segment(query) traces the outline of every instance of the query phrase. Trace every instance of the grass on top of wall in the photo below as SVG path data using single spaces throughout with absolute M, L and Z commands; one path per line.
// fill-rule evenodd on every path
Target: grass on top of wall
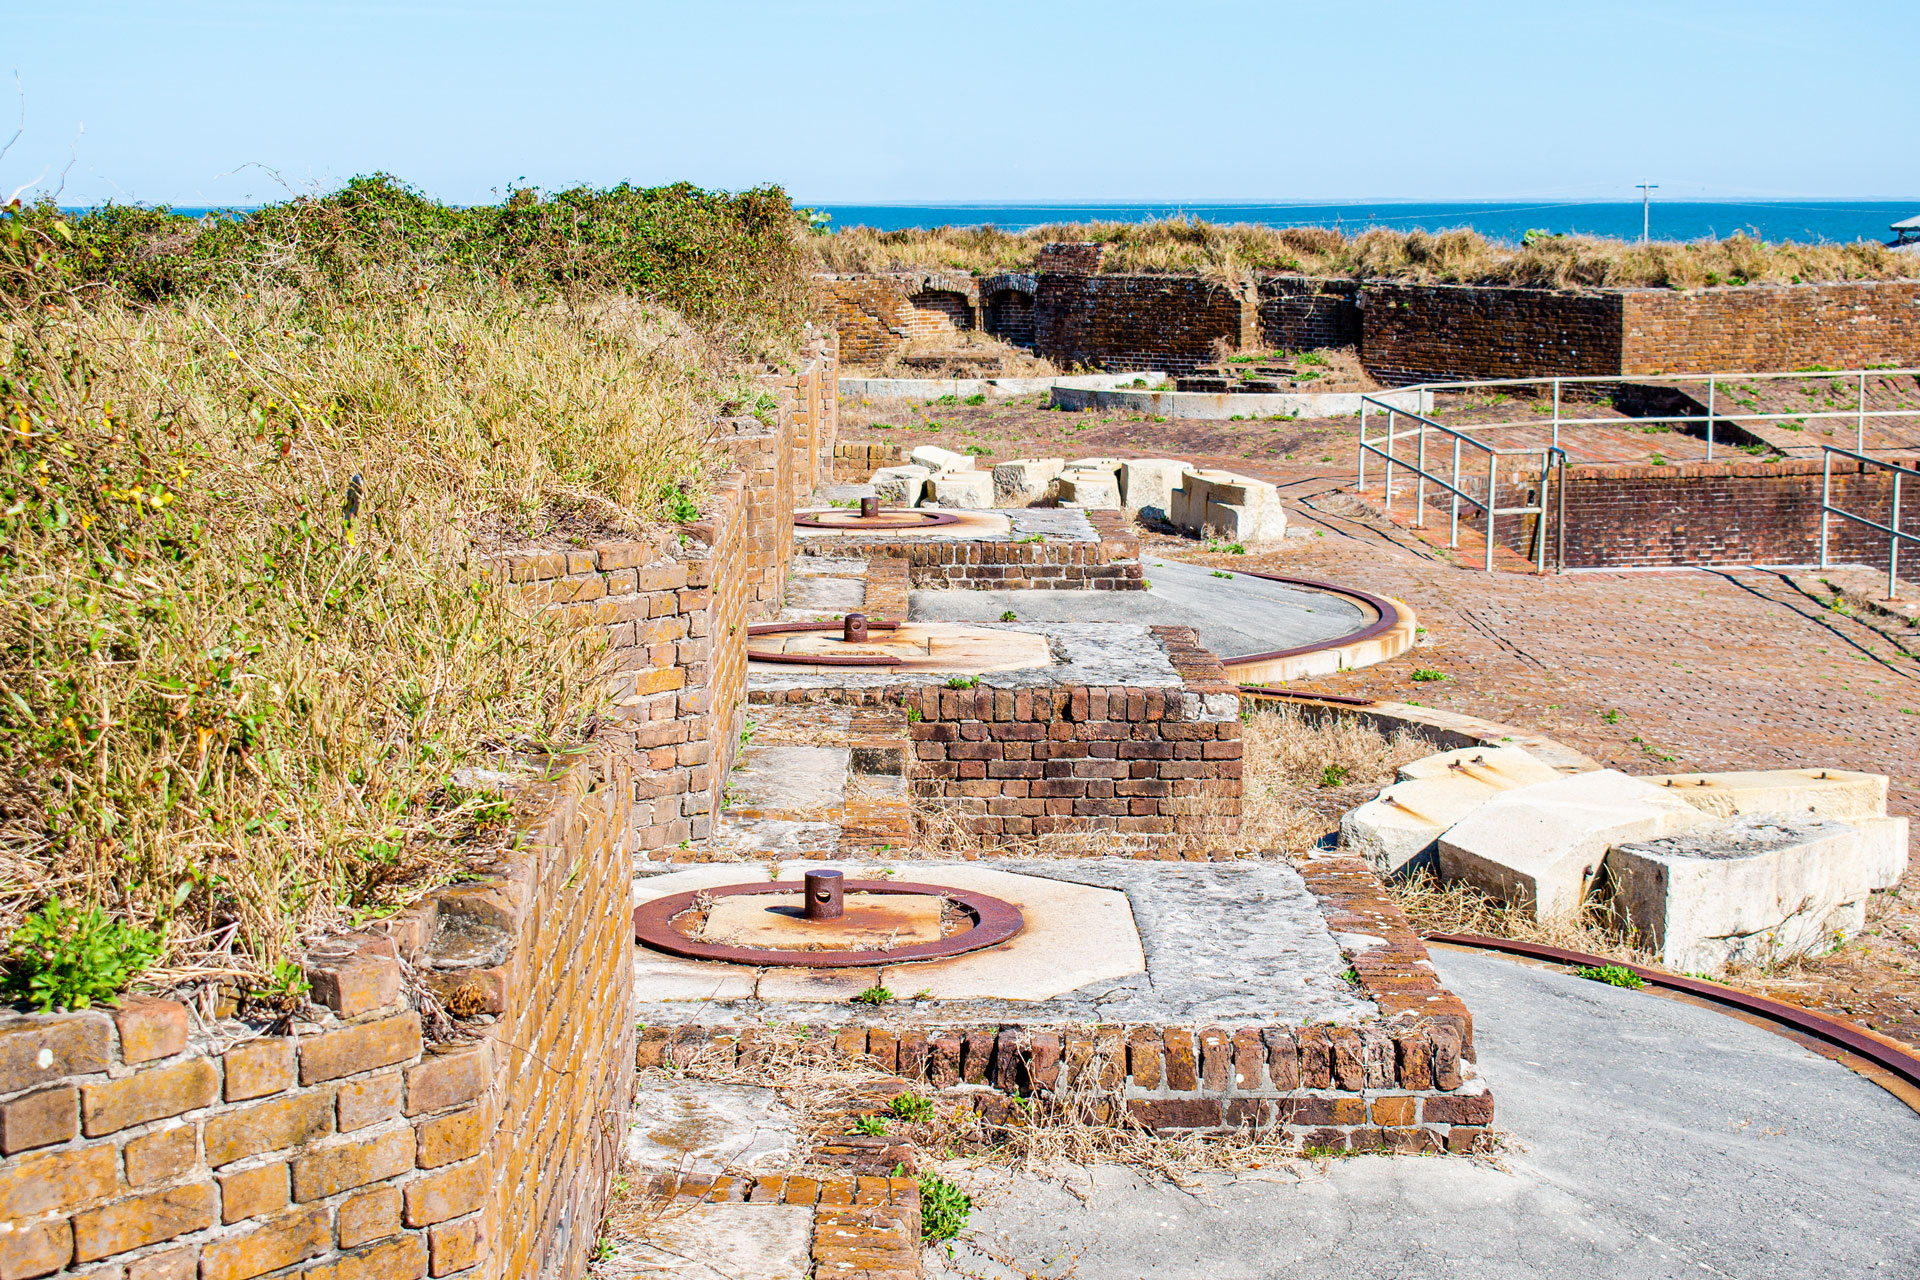
M 1741 235 L 1716 240 L 1641 243 L 1582 236 L 1534 236 L 1520 246 L 1503 245 L 1464 228 L 1436 232 L 1372 229 L 1353 236 L 1328 228 L 1276 228 L 1183 216 L 1140 223 L 1062 223 L 1014 233 L 987 227 L 883 231 L 857 226 L 807 240 L 814 271 L 875 272 L 938 268 L 987 273 L 1034 268 L 1040 247 L 1049 242 L 1099 241 L 1111 245 L 1101 267 L 1104 272 L 1203 273 L 1230 280 L 1265 271 L 1321 277 L 1537 287 L 1663 287 L 1683 289 L 1736 285 L 1920 278 L 1920 255 L 1893 251 L 1879 244 L 1807 244 L 1766 242 Z
M 155 985 L 210 979 L 283 994 L 305 941 L 388 914 L 489 856 L 511 817 L 506 797 L 462 770 L 507 768 L 515 753 L 568 753 L 589 735 L 599 696 L 596 653 L 526 606 L 481 560 L 504 546 L 555 545 L 684 513 L 718 464 L 706 440 L 716 409 L 753 397 L 743 350 L 663 307 L 597 286 L 540 291 L 420 257 L 364 264 L 331 281 L 291 242 L 267 251 L 263 270 L 223 266 L 215 283 L 144 294 L 110 279 L 80 289 L 27 279 L 43 224 L 0 244 L 0 265 L 15 274 L 0 291 L 0 929 L 0 945 L 53 898 L 156 937 Z M 16 940 L 7 971 L 16 989 L 35 966 L 125 947 L 132 933 L 94 947 L 72 923 L 37 961 Z M 780 317 L 742 312 L 729 322 L 776 332 Z

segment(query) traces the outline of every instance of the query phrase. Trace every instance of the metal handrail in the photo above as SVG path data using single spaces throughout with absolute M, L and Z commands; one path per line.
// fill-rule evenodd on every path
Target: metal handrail
M 1399 390 L 1423 393 L 1476 390 L 1502 387 L 1551 386 L 1553 396 L 1552 445 L 1559 448 L 1561 427 L 1591 425 L 1626 426 L 1694 421 L 1686 416 L 1567 418 L 1562 415 L 1563 389 L 1572 385 L 1608 385 L 1637 381 L 1707 385 L 1707 461 L 1714 460 L 1715 422 L 1812 421 L 1830 419 L 1853 419 L 1856 423 L 1856 449 L 1864 451 L 1867 420 L 1894 417 L 1920 418 L 1920 409 L 1870 410 L 1866 408 L 1867 380 L 1872 377 L 1920 376 L 1920 368 L 1903 368 L 1690 374 L 1555 375 L 1542 377 L 1419 383 Z M 1720 386 L 1732 382 L 1837 379 L 1854 380 L 1857 404 L 1851 409 L 1781 413 L 1723 413 L 1717 408 Z M 1530 419 L 1472 425 L 1472 430 L 1480 432 L 1542 425 Z
M 1364 490 L 1366 482 L 1366 457 L 1369 452 L 1384 460 L 1383 494 L 1385 515 L 1391 517 L 1393 506 L 1393 468 L 1398 464 L 1417 476 L 1413 526 L 1424 528 L 1426 487 L 1429 481 L 1451 495 L 1450 547 L 1457 547 L 1461 502 L 1486 514 L 1485 570 L 1492 572 L 1497 518 L 1502 515 L 1536 515 L 1535 570 L 1545 572 L 1547 533 L 1546 489 L 1556 456 L 1564 470 L 1566 453 L 1556 445 L 1516 450 L 1496 448 L 1454 428 L 1388 402 L 1363 393 L 1359 439 L 1359 487 Z M 1535 503 L 1526 506 L 1504 507 L 1495 506 L 1499 457 L 1541 456 L 1541 478 Z M 1487 490 L 1484 502 L 1461 488 L 1461 445 L 1481 451 L 1487 458 Z M 1453 440 L 1451 482 L 1427 468 L 1427 433 L 1435 431 Z M 1367 436 L 1366 410 L 1369 404 L 1388 413 L 1386 437 L 1370 441 Z M 1416 462 L 1398 459 L 1392 450 L 1397 439 L 1417 438 Z M 1403 416 L 1420 425 L 1414 431 L 1398 433 L 1398 419 Z M 1564 568 L 1564 530 L 1559 565 Z
M 1826 446 L 1823 453 L 1823 481 L 1821 506 L 1820 569 L 1829 569 L 1829 541 L 1831 516 L 1836 516 L 1890 535 L 1888 549 L 1888 599 L 1896 599 L 1898 586 L 1898 552 L 1902 540 L 1920 544 L 1920 536 L 1900 529 L 1902 479 L 1906 476 L 1920 481 L 1920 471 L 1853 451 Z M 1889 525 L 1885 525 L 1833 505 L 1831 501 L 1831 462 L 1835 455 L 1872 467 L 1891 472 L 1893 476 Z

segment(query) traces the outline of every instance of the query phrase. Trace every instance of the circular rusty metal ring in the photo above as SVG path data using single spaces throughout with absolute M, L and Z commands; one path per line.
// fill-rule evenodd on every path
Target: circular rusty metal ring
M 859 667 L 889 667 L 901 665 L 902 659 L 889 655 L 792 654 L 760 651 L 749 647 L 747 653 L 749 661 L 778 664 Z M 821 622 L 817 623 L 791 623 L 754 625 L 748 628 L 749 637 L 775 634 L 841 630 L 843 622 Z M 902 624 L 870 619 L 867 624 L 868 633 L 895 630 Z
M 803 881 L 783 881 L 718 887 L 666 896 L 636 907 L 634 914 L 635 940 L 657 950 L 688 958 L 760 966 L 831 968 L 894 964 L 962 955 L 996 945 L 1017 935 L 1025 925 L 1022 912 L 1012 904 L 986 894 L 934 885 L 876 880 L 846 881 L 843 892 L 938 897 L 961 907 L 974 917 L 974 927 L 950 938 L 884 950 L 864 949 L 821 951 L 735 947 L 700 942 L 676 931 L 671 922 L 689 909 L 702 894 L 710 898 L 771 894 L 800 895 L 805 891 Z
M 838 511 L 813 515 L 796 513 L 793 524 L 799 528 L 863 532 L 877 532 L 914 531 L 958 523 L 960 517 L 943 512 L 906 508 L 882 508 L 878 516 L 870 519 L 852 511 L 842 515 Z

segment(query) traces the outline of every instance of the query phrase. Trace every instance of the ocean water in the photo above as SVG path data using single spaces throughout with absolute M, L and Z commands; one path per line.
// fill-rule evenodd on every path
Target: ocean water
M 832 228 L 866 226 L 884 230 L 927 227 L 992 225 L 1011 232 L 1061 222 L 1109 221 L 1134 222 L 1186 213 L 1216 222 L 1247 222 L 1274 227 L 1327 226 L 1351 233 L 1373 228 L 1441 230 L 1466 226 L 1493 240 L 1516 242 L 1530 229 L 1637 240 L 1642 232 L 1642 204 L 1635 201 L 1604 203 L 1431 203 L 1405 202 L 1281 204 L 1192 202 L 1080 204 L 819 205 L 833 217 Z M 1654 239 L 1683 241 L 1743 233 L 1770 240 L 1812 243 L 1893 240 L 1890 224 L 1920 214 L 1920 202 L 1836 201 L 1716 203 L 1655 201 L 1650 208 L 1651 233 Z

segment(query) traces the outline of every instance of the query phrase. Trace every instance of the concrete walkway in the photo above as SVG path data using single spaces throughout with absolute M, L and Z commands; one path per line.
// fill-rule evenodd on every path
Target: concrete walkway
M 1514 1135 L 1503 1170 L 1457 1159 L 1372 1157 L 1330 1162 L 1322 1175 L 1211 1177 L 1193 1191 L 1151 1183 L 1122 1170 L 1098 1169 L 1068 1189 L 1028 1177 L 977 1180 L 972 1231 L 943 1275 L 1234 1280 L 1274 1277 L 1515 1280 L 1638 1280 L 1669 1277 L 1809 1278 L 1920 1275 L 1920 1117 L 1872 1083 L 1762 1028 L 1698 1007 L 1477 953 L 1435 952 L 1445 982 L 1474 1008 L 1480 1067 L 1498 1099 L 1500 1126 Z

